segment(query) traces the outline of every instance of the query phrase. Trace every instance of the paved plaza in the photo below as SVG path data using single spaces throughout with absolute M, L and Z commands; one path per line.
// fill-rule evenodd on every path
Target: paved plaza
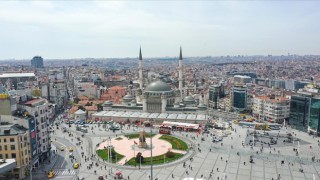
M 213 137 L 209 134 L 203 134 L 180 132 L 172 132 L 173 135 L 184 140 L 193 148 L 188 151 L 184 157 L 174 162 L 163 165 L 154 166 L 153 171 L 153 178 L 160 180 L 182 179 L 186 178 L 205 179 L 252 180 L 270 180 L 274 179 L 289 180 L 320 179 L 320 165 L 319 161 L 320 155 L 320 151 L 318 143 L 319 138 L 315 138 L 307 134 L 290 129 L 284 129 L 280 130 L 284 135 L 288 132 L 293 134 L 304 142 L 300 144 L 294 142 L 285 146 L 265 146 L 261 151 L 261 147 L 258 143 L 253 147 L 243 143 L 247 137 L 247 129 L 234 125 L 234 131 L 228 137 L 224 137 L 223 142 L 212 142 Z M 110 179 L 114 179 L 115 172 L 122 172 L 124 179 L 143 180 L 148 180 L 151 174 L 150 166 L 144 166 L 140 169 L 134 167 L 118 164 L 108 164 L 95 155 L 95 151 L 98 143 L 105 142 L 106 139 L 118 137 L 126 133 L 136 133 L 142 130 L 149 132 L 150 128 L 130 128 L 125 125 L 121 131 L 113 132 L 94 124 L 89 126 L 89 130 L 84 137 L 80 138 L 81 145 L 75 146 L 79 153 L 83 152 L 86 157 L 90 157 L 90 161 L 86 161 L 81 157 L 81 165 L 78 177 L 91 180 L 96 179 L 101 175 Z M 55 131 L 54 136 L 67 139 L 73 144 L 77 143 L 76 137 L 81 137 L 82 133 L 75 130 L 75 124 L 68 131 L 75 135 L 70 138 L 67 133 L 63 133 L 59 130 Z M 132 142 L 128 142 L 128 144 L 124 144 L 123 149 L 131 149 Z M 299 150 L 299 155 L 297 156 L 294 148 Z M 310 158 L 315 155 L 315 162 Z M 92 163 L 94 164 L 91 168 L 87 167 Z M 271 132 L 278 133 L 278 131 L 272 131 Z M 249 162 L 252 157 L 252 163 Z M 200 140 L 204 137 L 204 141 Z

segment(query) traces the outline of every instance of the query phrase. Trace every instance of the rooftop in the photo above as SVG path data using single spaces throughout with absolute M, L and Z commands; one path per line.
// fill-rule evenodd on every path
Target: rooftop
M 0 128 L 0 136 L 8 136 L 12 135 L 23 134 L 25 133 L 27 129 L 22 126 L 21 126 L 17 124 L 11 124 L 7 125 L 1 125 Z
M 7 78 L 22 77 L 35 77 L 35 74 L 33 73 L 2 73 L 4 74 L 0 74 L 0 78 Z

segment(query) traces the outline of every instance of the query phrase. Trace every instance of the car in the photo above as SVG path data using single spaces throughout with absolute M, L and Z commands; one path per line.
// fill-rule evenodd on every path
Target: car
M 99 176 L 98 180 L 104 180 L 104 177 L 103 176 Z
M 79 164 L 77 163 L 73 163 L 73 167 L 74 169 L 78 169 L 79 168 Z
M 202 134 L 209 134 L 211 132 L 207 130 L 205 130 L 205 132 L 204 130 Z
M 53 171 L 49 171 L 47 175 L 47 178 L 50 179 L 54 177 L 55 175 Z
M 64 151 L 65 147 L 64 146 L 60 146 L 60 151 Z
M 69 150 L 69 152 L 73 152 L 74 149 L 72 148 L 74 147 L 70 147 Z
M 214 137 L 212 142 L 219 142 L 219 139 L 215 138 Z
M 86 128 L 90 126 L 88 124 L 84 124 L 80 127 Z

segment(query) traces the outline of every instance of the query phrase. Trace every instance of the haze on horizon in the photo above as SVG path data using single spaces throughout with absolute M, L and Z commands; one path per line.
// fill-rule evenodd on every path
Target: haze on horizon
M 174 57 L 178 56 L 180 44 L 182 47 L 184 56 L 215 56 L 238 55 L 287 55 L 287 53 L 304 55 L 305 54 L 320 54 L 319 44 L 320 40 L 320 12 L 320 1 L 186 1 L 155 1 L 151 2 L 145 1 L 0 1 L 0 40 L 1 44 L 0 53 L 0 59 L 30 59 L 37 54 L 47 59 L 88 58 L 111 58 L 136 57 L 141 44 L 143 57 L 162 57 L 169 56 Z

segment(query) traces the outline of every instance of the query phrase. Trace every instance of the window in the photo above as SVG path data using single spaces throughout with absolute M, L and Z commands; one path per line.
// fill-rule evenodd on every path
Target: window
M 11 150 L 15 150 L 15 145 L 11 145 Z
M 1 153 L 0 155 L 0 159 L 3 159 L 3 155 Z
M 0 144 L 0 152 L 2 150 L 2 146 Z M 0 159 L 1 159 L 1 158 L 0 157 Z
M 8 159 L 8 154 L 5 154 L 5 158 Z
M 4 138 L 4 142 L 6 143 L 6 138 Z
M 10 142 L 14 142 L 14 138 L 10 138 Z M 20 138 L 21 138 L 21 137 L 20 136 Z
M 4 145 L 4 149 L 7 150 L 7 145 Z
M 12 153 L 11 156 L 12 158 L 16 158 L 16 153 Z

